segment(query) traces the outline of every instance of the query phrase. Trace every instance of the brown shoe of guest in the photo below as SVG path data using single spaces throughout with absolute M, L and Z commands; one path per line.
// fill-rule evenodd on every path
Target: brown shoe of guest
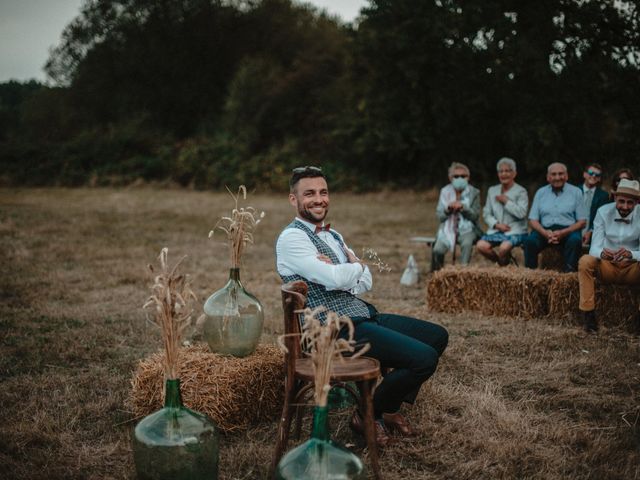
M 586 311 L 582 312 L 583 314 L 583 326 L 584 330 L 588 333 L 597 333 L 598 329 L 598 325 L 597 320 L 595 315 L 595 311 Z
M 391 440 L 382 422 L 378 420 L 374 420 L 374 433 L 376 444 L 379 448 L 384 448 L 389 444 Z M 356 410 L 353 415 L 350 422 L 350 426 L 352 430 L 366 438 L 364 426 L 364 421 L 358 411 Z
M 393 433 L 397 433 L 402 436 L 412 437 L 417 435 L 418 433 L 410 424 L 403 415 L 398 412 L 396 413 L 383 413 L 383 418 L 385 425 L 389 431 Z

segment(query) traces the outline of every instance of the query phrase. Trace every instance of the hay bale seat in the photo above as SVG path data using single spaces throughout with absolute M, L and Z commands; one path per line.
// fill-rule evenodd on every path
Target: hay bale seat
M 637 313 L 640 303 L 640 285 L 623 285 L 601 284 L 596 280 L 596 290 L 595 294 L 596 304 L 596 313 L 599 323 L 606 325 L 619 325 L 629 328 L 633 327 L 633 319 Z M 571 320 L 581 320 L 577 315 L 579 303 L 579 285 L 577 273 L 560 275 L 551 286 L 549 293 L 549 315 L 555 318 Z
M 486 267 L 448 266 L 433 274 L 427 286 L 427 302 L 430 309 L 436 311 L 454 313 L 467 310 L 479 312 L 485 315 L 508 316 L 527 318 L 544 317 L 550 312 L 548 298 L 550 286 L 558 276 L 563 275 L 557 272 L 525 269 L 513 266 L 503 267 Z
M 233 432 L 247 429 L 251 424 L 265 420 L 272 421 L 280 412 L 283 404 L 284 380 L 284 362 L 282 353 L 275 345 L 259 345 L 255 353 L 245 358 L 239 358 L 211 353 L 206 344 L 198 344 L 194 346 L 182 348 L 180 352 L 179 373 L 183 403 L 189 408 L 209 416 L 223 432 Z M 164 373 L 162 363 L 163 351 L 153 354 L 140 361 L 132 380 L 132 389 L 129 399 L 129 406 L 137 417 L 145 416 L 161 408 L 163 404 Z

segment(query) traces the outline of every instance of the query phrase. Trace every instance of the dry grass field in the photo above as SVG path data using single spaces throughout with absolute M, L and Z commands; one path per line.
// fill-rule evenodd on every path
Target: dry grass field
M 76 479 L 129 478 L 134 476 L 129 439 L 134 421 L 125 403 L 136 362 L 160 347 L 158 333 L 145 323 L 141 306 L 148 294 L 149 281 L 145 268 L 166 245 L 173 260 L 188 254 L 184 270 L 192 274 L 194 289 L 201 301 L 224 284 L 228 273 L 228 255 L 221 236 L 211 240 L 206 237 L 220 215 L 231 209 L 228 194 L 140 188 L 134 189 L 0 189 L 0 250 L 5 266 L 0 279 L 0 404 L 3 410 L 0 426 L 0 474 L 5 479 Z M 385 479 L 640 479 L 640 340 L 623 331 L 608 328 L 596 336 L 585 336 L 578 328 L 552 319 L 527 321 L 462 313 L 454 315 L 428 313 L 425 304 L 425 279 L 416 287 L 400 287 L 399 278 L 409 253 L 414 253 L 424 274 L 427 268 L 427 251 L 409 242 L 408 237 L 434 233 L 434 203 L 424 195 L 406 192 L 359 195 L 333 194 L 331 222 L 357 251 L 370 246 L 394 269 L 391 273 L 375 274 L 375 290 L 367 297 L 381 309 L 409 314 L 442 323 L 450 330 L 450 344 L 437 372 L 408 414 L 423 430 L 419 438 L 397 442 L 385 451 L 380 463 Z M 272 342 L 281 328 L 280 281 L 274 270 L 274 239 L 293 214 L 284 195 L 254 195 L 250 203 L 268 213 L 255 234 L 256 243 L 245 256 L 242 277 L 248 290 L 262 300 L 267 314 L 263 342 Z M 222 439 L 220 479 L 265 479 L 275 438 L 275 421 Z M 333 416 L 332 431 L 343 442 L 353 441 L 347 425 L 347 412 Z

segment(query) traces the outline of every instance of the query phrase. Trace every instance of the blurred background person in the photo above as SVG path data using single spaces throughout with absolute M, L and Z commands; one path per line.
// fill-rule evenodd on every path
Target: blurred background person
M 593 223 L 597 210 L 603 205 L 609 202 L 609 194 L 601 188 L 603 173 L 603 169 L 599 163 L 589 163 L 583 171 L 583 177 L 584 181 L 582 185 L 583 200 L 585 211 L 588 215 L 587 222 L 582 235 L 582 243 L 586 246 L 590 245 L 591 241 L 593 227 Z
M 528 198 L 527 190 L 514 181 L 517 174 L 516 163 L 512 158 L 503 157 L 497 163 L 497 175 L 500 183 L 489 188 L 487 194 L 486 202 L 483 211 L 483 218 L 489 228 L 487 232 L 477 243 L 476 248 L 486 258 L 503 266 L 508 264 L 511 258 L 511 251 L 513 247 L 521 245 L 526 237 L 528 232 L 527 226 Z
M 633 180 L 634 176 L 632 172 L 629 168 L 620 168 L 613 174 L 609 196 L 609 202 L 615 202 L 614 196 L 614 192 L 617 190 L 620 180 L 624 178 L 629 180 Z
M 576 272 L 582 248 L 582 238 L 581 231 L 586 224 L 587 214 L 584 208 L 583 196 L 581 189 L 568 183 L 568 174 L 566 165 L 556 162 L 549 165 L 547 172 L 548 185 L 542 187 L 536 192 L 529 215 L 529 222 L 532 230 L 524 242 L 525 264 L 526 268 L 538 268 L 538 254 L 544 249 L 551 245 L 561 245 L 564 261 L 563 272 Z
M 440 223 L 432 253 L 431 271 L 436 271 L 443 267 L 446 251 L 452 251 L 454 263 L 456 245 L 460 245 L 461 249 L 460 260 L 460 265 L 467 265 L 470 260 L 474 241 L 483 233 L 478 224 L 480 213 L 480 191 L 469 184 L 470 172 L 468 167 L 461 163 L 453 162 L 448 169 L 448 176 L 450 183 L 441 189 L 438 203 L 436 209 L 436 214 Z

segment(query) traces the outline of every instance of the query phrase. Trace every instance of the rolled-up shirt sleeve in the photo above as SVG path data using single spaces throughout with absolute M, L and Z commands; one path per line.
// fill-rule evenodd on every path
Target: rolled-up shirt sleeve
M 315 283 L 321 284 L 330 290 L 342 290 L 361 293 L 371 288 L 371 275 L 367 267 L 357 263 L 330 264 L 318 259 L 319 252 L 303 231 L 291 228 L 284 231 L 278 239 L 276 246 L 278 272 L 284 275 L 297 274 Z

